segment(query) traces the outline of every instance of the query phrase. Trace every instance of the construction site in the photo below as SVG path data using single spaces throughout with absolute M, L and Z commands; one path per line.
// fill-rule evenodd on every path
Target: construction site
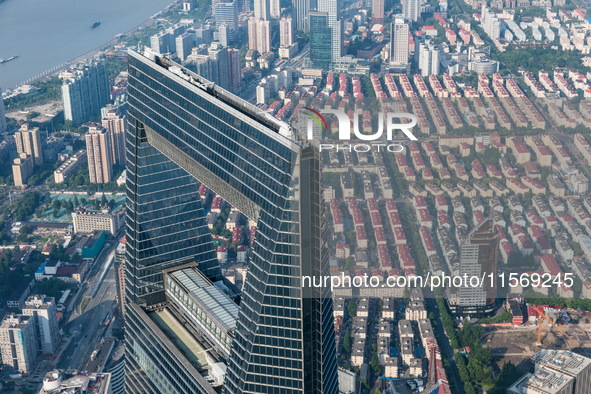
M 507 323 L 483 325 L 485 328 L 484 345 L 493 349 L 493 358 L 501 368 L 505 362 L 510 362 L 517 366 L 527 364 L 533 355 L 542 349 L 552 349 L 569 350 L 587 357 L 591 357 L 591 312 L 562 309 L 545 306 L 534 306 L 528 305 L 528 319 L 521 325 Z

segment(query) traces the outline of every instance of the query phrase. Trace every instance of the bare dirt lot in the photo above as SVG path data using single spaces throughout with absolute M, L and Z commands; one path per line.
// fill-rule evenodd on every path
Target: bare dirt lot
M 590 340 L 588 329 L 582 325 L 565 325 L 559 326 L 570 338 L 570 339 L 562 333 L 555 327 L 550 327 L 549 323 L 543 322 L 541 339 L 542 346 L 536 345 L 538 334 L 538 328 L 536 324 L 520 327 L 487 327 L 487 333 L 484 339 L 486 346 L 493 349 L 493 356 L 500 368 L 505 362 L 510 361 L 516 365 L 526 362 L 531 356 L 542 348 L 571 350 L 586 356 L 591 356 L 591 338 Z
M 34 113 L 38 113 L 39 115 L 30 120 L 37 122 L 44 122 L 49 120 L 59 112 L 63 110 L 63 105 L 60 100 L 55 102 L 49 103 L 43 105 L 28 107 L 22 111 L 17 111 L 11 112 L 6 114 L 6 117 L 12 119 L 26 121 L 29 114 Z

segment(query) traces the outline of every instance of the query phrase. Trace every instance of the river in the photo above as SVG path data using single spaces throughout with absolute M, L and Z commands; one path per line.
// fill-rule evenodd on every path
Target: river
M 78 57 L 110 41 L 119 33 L 124 33 L 137 26 L 174 1 L 172 0 L 6 0 L 0 3 L 0 59 L 18 55 L 17 59 L 0 64 L 0 87 L 7 89 L 13 88 L 22 82 L 41 73 Z M 101 21 L 100 25 L 93 29 L 89 27 L 96 21 Z

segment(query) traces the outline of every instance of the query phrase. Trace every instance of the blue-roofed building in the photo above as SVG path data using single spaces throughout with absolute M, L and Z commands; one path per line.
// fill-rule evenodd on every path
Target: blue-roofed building
M 37 281 L 41 281 L 44 277 L 45 271 L 45 267 L 47 266 L 47 262 L 43 262 L 35 272 L 35 278 Z

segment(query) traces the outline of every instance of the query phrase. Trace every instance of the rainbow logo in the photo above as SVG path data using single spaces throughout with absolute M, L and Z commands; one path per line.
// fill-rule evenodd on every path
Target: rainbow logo
M 306 110 L 310 112 L 306 113 L 309 116 L 316 122 L 321 129 L 328 130 L 328 125 L 326 120 L 323 115 L 319 112 L 315 110 L 308 107 L 304 107 L 305 111 Z

